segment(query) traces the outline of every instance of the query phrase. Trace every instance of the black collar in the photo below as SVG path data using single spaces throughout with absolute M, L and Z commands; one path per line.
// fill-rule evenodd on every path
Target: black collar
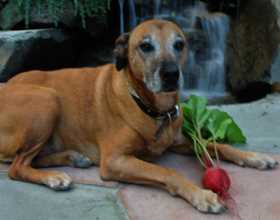
M 172 108 L 169 110 L 165 112 L 160 112 L 156 111 L 150 107 L 145 104 L 141 99 L 132 94 L 131 95 L 135 101 L 142 111 L 151 117 L 158 120 L 164 120 L 168 119 L 170 121 L 174 121 L 179 115 L 179 107 L 180 106 L 176 105 Z
M 177 105 L 176 105 L 168 111 L 164 112 L 160 112 L 156 111 L 150 107 L 145 104 L 141 99 L 132 94 L 131 95 L 135 101 L 142 111 L 151 117 L 155 119 L 160 121 L 160 123 L 159 127 L 154 135 L 156 140 L 158 140 L 161 136 L 163 132 L 165 127 L 169 125 L 173 120 L 174 122 L 176 118 L 177 119 L 180 114 L 179 106 Z

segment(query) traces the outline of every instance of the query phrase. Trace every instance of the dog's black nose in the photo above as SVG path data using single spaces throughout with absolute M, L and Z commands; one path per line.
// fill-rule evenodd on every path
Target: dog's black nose
M 180 73 L 178 65 L 174 62 L 163 62 L 160 71 L 160 75 L 162 82 L 163 88 L 161 88 L 165 91 L 173 91 L 178 89 L 178 82 Z

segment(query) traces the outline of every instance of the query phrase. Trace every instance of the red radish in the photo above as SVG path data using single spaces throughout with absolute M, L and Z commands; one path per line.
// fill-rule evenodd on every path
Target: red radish
M 203 157 L 204 165 L 206 169 L 202 179 L 202 184 L 204 188 L 211 190 L 216 193 L 217 193 L 219 197 L 223 200 L 224 200 L 229 197 L 228 191 L 231 185 L 230 177 L 229 176 L 226 171 L 218 166 L 215 165 L 209 154 L 204 154 Z M 217 161 L 218 163 L 219 165 L 219 161 Z
M 240 215 L 238 214 L 236 202 L 235 201 L 231 196 L 228 191 L 230 189 L 231 183 L 230 177 L 226 171 L 218 166 L 214 166 L 213 160 L 209 159 L 210 154 L 203 156 L 204 165 L 206 169 L 202 179 L 202 184 L 204 188 L 211 190 L 216 193 L 219 197 L 231 211 L 238 219 L 241 219 Z
M 207 167 L 202 179 L 202 183 L 204 188 L 209 189 L 218 194 L 220 198 L 225 199 L 226 199 L 231 183 L 230 179 L 226 171 L 223 169 L 219 167 Z

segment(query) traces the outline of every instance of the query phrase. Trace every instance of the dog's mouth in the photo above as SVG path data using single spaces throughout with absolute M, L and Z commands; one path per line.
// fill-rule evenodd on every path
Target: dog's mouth
M 162 84 L 162 90 L 160 91 L 165 92 L 178 92 L 179 88 L 179 81 L 177 80 L 171 80 L 167 81 L 163 81 Z
M 179 90 L 179 83 L 176 82 L 175 84 L 166 83 L 165 86 L 162 86 L 162 81 L 158 80 L 159 81 L 154 81 L 159 84 L 155 84 L 157 86 L 157 90 L 155 92 L 153 85 L 153 84 L 147 84 L 144 82 L 139 82 L 138 86 L 135 87 L 137 95 L 146 103 L 151 106 L 155 109 L 160 112 L 165 112 L 169 110 L 174 107 L 177 103 L 178 102 Z M 148 87 L 151 86 L 150 88 Z
M 164 91 L 163 90 L 154 94 L 161 95 L 170 95 L 170 96 L 178 94 L 179 90 L 176 90 Z
M 163 78 L 157 77 L 155 74 L 155 77 L 150 80 L 144 80 L 144 83 L 148 90 L 155 94 L 164 93 L 177 92 L 179 91 L 181 87 L 180 80 L 177 78 Z
M 174 90 L 176 91 L 165 91 L 159 92 L 154 94 L 154 100 L 153 104 L 159 112 L 160 111 L 164 112 L 169 110 L 175 106 L 178 102 L 178 90 Z
M 154 73 L 150 74 L 145 74 L 144 80 L 140 83 L 143 87 L 142 94 L 139 94 L 140 97 L 146 97 L 146 102 L 153 106 L 159 111 L 167 111 L 174 107 L 177 104 L 180 91 L 182 87 L 181 76 L 181 72 L 177 69 L 173 72 L 166 72 L 166 69 L 158 68 Z
M 182 74 L 180 69 L 177 64 L 173 64 L 171 65 L 163 64 L 159 67 L 153 72 L 146 73 L 143 81 L 148 90 L 156 94 L 173 92 L 177 92 L 181 89 L 182 83 Z

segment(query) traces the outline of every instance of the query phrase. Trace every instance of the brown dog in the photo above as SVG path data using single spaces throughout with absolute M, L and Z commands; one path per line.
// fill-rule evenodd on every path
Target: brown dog
M 158 20 L 152 20 L 143 23 L 134 29 L 131 34 L 123 34 L 116 42 L 116 65 L 111 64 L 95 68 L 66 69 L 48 72 L 34 71 L 23 73 L 10 80 L 5 87 L 0 90 L 0 157 L 2 161 L 12 161 L 8 175 L 13 179 L 43 184 L 57 190 L 69 189 L 71 182 L 70 177 L 64 173 L 60 172 L 38 170 L 33 167 L 41 167 L 67 165 L 78 167 L 87 167 L 93 164 L 100 166 L 100 174 L 103 179 L 153 185 L 166 189 L 173 195 L 178 195 L 203 212 L 219 213 L 225 209 L 219 201 L 216 194 L 210 191 L 201 189 L 171 169 L 158 166 L 142 160 L 153 155 L 159 155 L 172 146 L 178 152 L 183 153 L 192 152 L 191 144 L 181 135 L 182 111 L 177 107 L 180 85 L 182 78 L 182 66 L 185 61 L 187 48 L 185 36 L 178 27 L 170 22 Z M 219 144 L 218 150 L 222 157 L 239 165 L 253 167 L 261 169 L 273 168 L 278 164 L 275 160 L 268 156 L 251 152 L 242 152 L 227 145 Z M 214 147 L 209 144 L 209 150 Z

